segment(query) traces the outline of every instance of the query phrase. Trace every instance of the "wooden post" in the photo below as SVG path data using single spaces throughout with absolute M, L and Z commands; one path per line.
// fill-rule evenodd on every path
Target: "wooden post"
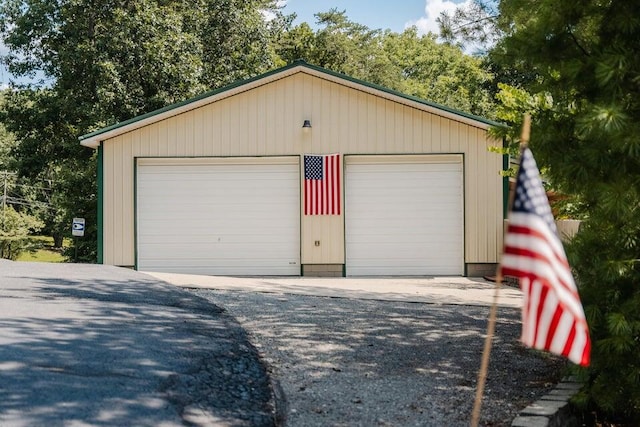
M 475 400 L 470 425 L 472 427 L 477 427 L 479 422 L 482 401 L 486 380 L 492 343 L 494 337 L 497 314 L 497 306 L 499 295 L 499 291 L 503 280 L 501 264 L 497 269 L 496 282 L 494 296 L 490 312 L 482 357 L 480 370 L 478 376 L 477 386 Z M 531 119 L 529 114 L 525 114 L 524 117 L 520 145 L 521 151 L 528 145 L 530 134 Z M 513 193 L 509 193 L 509 211 L 513 202 Z
M 528 145 L 530 138 L 531 118 L 530 116 L 527 112 L 524 116 L 523 124 L 520 143 L 520 149 L 521 151 L 528 146 Z

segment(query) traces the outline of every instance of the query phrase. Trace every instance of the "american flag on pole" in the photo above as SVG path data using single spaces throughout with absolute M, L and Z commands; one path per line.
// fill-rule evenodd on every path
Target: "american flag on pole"
M 512 209 L 509 216 L 509 224 L 505 239 L 504 253 L 501 265 L 503 275 L 517 277 L 524 295 L 524 303 L 522 315 L 522 342 L 527 346 L 564 356 L 574 363 L 584 366 L 589 366 L 591 344 L 586 319 L 573 277 L 561 242 L 558 236 L 554 220 L 535 160 L 530 150 L 526 148 L 522 152 L 520 168 L 518 172 Z
M 340 154 L 333 154 L 331 155 L 304 155 L 304 215 L 341 215 L 340 179 Z

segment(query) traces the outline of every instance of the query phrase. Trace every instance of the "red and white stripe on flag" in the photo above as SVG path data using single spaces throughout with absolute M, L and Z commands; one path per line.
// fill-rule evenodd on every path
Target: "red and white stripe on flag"
M 519 278 L 524 300 L 522 316 L 522 342 L 527 346 L 564 356 L 574 363 L 584 366 L 589 366 L 591 344 L 586 320 L 575 282 L 561 242 L 559 238 L 545 191 L 534 159 L 529 149 L 524 149 L 516 183 L 514 199 L 505 240 L 504 254 L 501 263 L 502 275 Z
M 330 155 L 304 155 L 304 215 L 341 215 L 341 199 L 340 188 L 341 184 L 340 175 L 340 154 L 334 154 Z

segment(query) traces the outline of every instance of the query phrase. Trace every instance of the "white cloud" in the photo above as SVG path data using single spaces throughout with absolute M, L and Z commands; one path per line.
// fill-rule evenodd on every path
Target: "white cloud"
M 266 22 L 270 22 L 271 20 L 275 19 L 276 15 L 272 12 L 268 10 L 262 10 L 261 12 L 263 16 L 263 18 Z M 276 3 L 276 7 L 280 8 L 284 8 L 286 5 L 288 0 L 277 0 Z
M 473 0 L 466 0 L 463 2 L 456 3 L 450 0 L 426 0 L 425 11 L 425 16 L 422 17 L 415 21 L 411 21 L 406 24 L 405 28 L 416 26 L 418 30 L 418 34 L 422 35 L 431 32 L 435 34 L 439 34 L 439 27 L 436 20 L 442 12 L 446 12 L 451 13 L 459 7 L 463 7 L 469 4 Z
M 4 89 L 8 88 L 9 73 L 4 63 L 0 63 L 0 90 L 4 90 Z M 3 44 L 5 43 L 0 42 L 0 57 L 3 57 L 8 54 L 8 48 Z

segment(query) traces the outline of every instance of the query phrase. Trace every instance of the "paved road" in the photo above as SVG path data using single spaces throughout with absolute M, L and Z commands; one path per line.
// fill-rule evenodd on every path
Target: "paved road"
M 182 426 L 186 425 L 247 426 L 273 426 L 272 394 L 264 367 L 237 322 L 214 305 L 177 288 L 140 273 L 124 269 L 97 265 L 16 263 L 0 259 L 0 426 Z

